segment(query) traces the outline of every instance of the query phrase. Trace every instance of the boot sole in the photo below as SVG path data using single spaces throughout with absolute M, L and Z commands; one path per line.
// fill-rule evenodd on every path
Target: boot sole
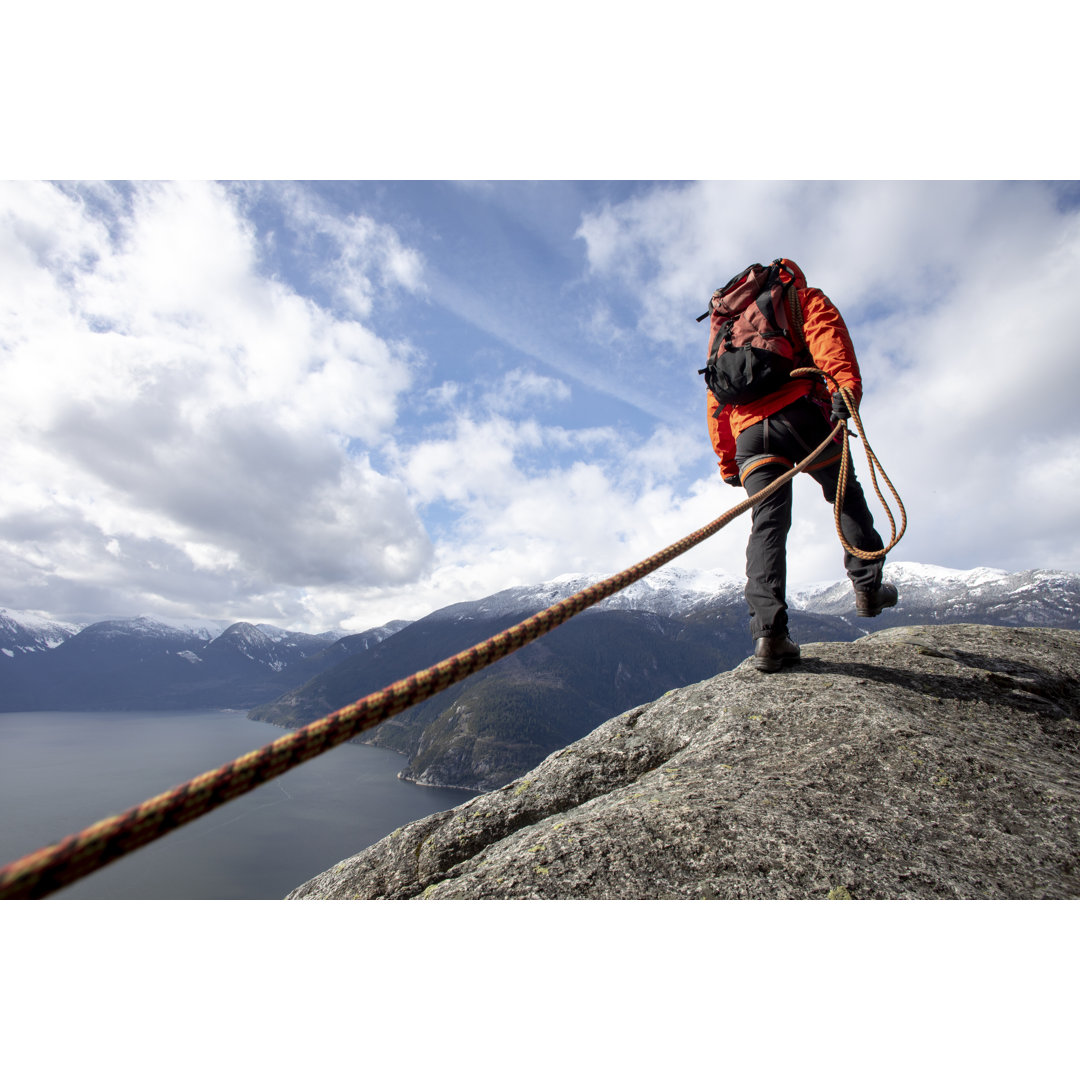
M 896 606 L 895 603 L 885 604 L 873 610 L 860 610 L 856 607 L 856 617 L 871 618 L 878 616 L 883 610 Z
M 785 664 L 790 664 L 797 663 L 802 657 L 768 658 L 763 658 L 751 656 L 751 664 L 755 669 L 764 673 L 774 673 L 782 669 Z

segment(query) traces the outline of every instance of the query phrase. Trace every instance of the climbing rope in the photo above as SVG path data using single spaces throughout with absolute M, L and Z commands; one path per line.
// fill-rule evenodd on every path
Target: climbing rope
M 831 375 L 812 366 L 793 370 L 790 377 L 820 376 L 828 380 L 844 400 L 862 442 L 873 487 L 890 523 L 891 531 L 890 541 L 880 550 L 871 552 L 854 547 L 846 538 L 843 532 L 841 516 L 847 484 L 852 472 L 849 447 L 850 431 L 842 421 L 830 436 L 830 441 L 839 432 L 842 436 L 841 461 L 834 504 L 834 517 L 837 534 L 843 547 L 854 556 L 871 561 L 883 558 L 901 539 L 907 527 L 906 512 L 902 501 L 869 443 L 851 390 L 838 385 Z M 898 534 L 892 512 L 878 484 L 877 475 L 878 471 L 896 502 L 901 520 L 901 526 Z M 804 468 L 810 458 L 801 463 Z
M 810 466 L 847 426 L 840 420 L 822 443 L 806 457 L 760 491 L 725 512 L 713 522 L 629 568 L 564 599 L 492 637 L 287 734 L 264 747 L 206 773 L 0 868 L 0 899 L 41 899 L 293 768 L 429 698 L 545 634 L 581 612 L 639 580 L 710 537 Z M 862 434 L 853 401 L 847 393 L 845 400 Z M 794 371 L 792 376 L 818 372 L 812 368 Z M 846 484 L 844 465 L 840 475 Z

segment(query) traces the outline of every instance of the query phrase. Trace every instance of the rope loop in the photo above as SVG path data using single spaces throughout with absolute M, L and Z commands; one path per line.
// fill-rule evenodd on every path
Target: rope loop
M 844 550 L 857 557 L 871 562 L 881 559 L 898 544 L 907 528 L 906 510 L 898 493 L 868 442 L 853 394 L 849 388 L 841 387 L 831 375 L 815 367 L 795 368 L 791 373 L 791 377 L 819 376 L 828 381 L 841 396 L 858 431 L 864 450 L 872 484 L 890 524 L 891 532 L 890 540 L 881 550 L 870 552 L 853 546 L 844 535 L 842 525 L 842 509 L 849 477 L 853 474 L 849 446 L 850 432 L 844 420 L 840 421 L 838 425 L 842 439 L 840 468 L 834 505 L 834 519 L 837 533 Z M 877 470 L 896 502 L 901 521 L 899 533 L 890 507 L 882 493 L 877 478 Z

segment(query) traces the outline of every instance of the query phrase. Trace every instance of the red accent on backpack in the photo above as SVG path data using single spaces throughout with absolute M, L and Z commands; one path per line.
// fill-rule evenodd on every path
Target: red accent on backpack
M 783 260 L 777 259 L 767 267 L 755 263 L 713 293 L 707 315 L 712 317 L 707 367 L 700 371 L 720 406 L 745 404 L 777 390 L 807 353 L 802 336 L 795 273 Z

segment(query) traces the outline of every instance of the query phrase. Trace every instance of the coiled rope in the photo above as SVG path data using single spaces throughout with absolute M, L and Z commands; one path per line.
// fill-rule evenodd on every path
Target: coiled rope
M 547 633 L 579 613 L 641 579 L 707 539 L 804 470 L 825 451 L 841 432 L 845 433 L 841 477 L 846 484 L 847 464 L 847 428 L 842 419 L 814 451 L 763 489 L 732 508 L 706 526 L 631 567 L 558 602 L 505 631 L 285 735 L 271 743 L 137 805 L 0 868 L 0 900 L 43 898 L 291 769 L 425 700 Z M 869 453 L 853 400 L 848 393 L 845 399 Z M 894 527 L 894 540 L 880 553 L 853 552 L 865 558 L 877 558 L 898 542 Z M 791 375 L 822 374 L 816 368 L 802 368 Z M 842 502 L 842 489 L 838 486 L 837 502 Z
M 901 539 L 907 527 L 906 511 L 899 495 L 869 444 L 852 392 L 847 388 L 839 386 L 830 374 L 813 367 L 795 368 L 791 373 L 792 378 L 808 376 L 822 377 L 831 383 L 835 393 L 840 393 L 858 431 L 864 450 L 872 484 L 880 502 L 890 523 L 891 531 L 890 541 L 880 550 L 871 552 L 854 547 L 844 536 L 841 519 L 842 507 L 848 481 L 852 473 L 849 446 L 850 432 L 842 420 L 830 435 L 830 442 L 838 433 L 842 434 L 841 460 L 834 503 L 834 519 L 837 533 L 843 547 L 854 556 L 871 561 L 883 558 Z M 888 503 L 882 494 L 877 478 L 878 469 L 897 505 L 901 520 L 899 533 Z M 805 468 L 816 452 L 799 464 L 798 469 Z

